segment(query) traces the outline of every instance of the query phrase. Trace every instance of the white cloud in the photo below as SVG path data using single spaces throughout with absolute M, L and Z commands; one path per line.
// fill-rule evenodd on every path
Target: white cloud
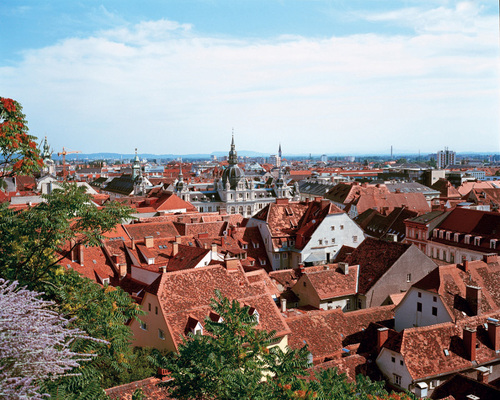
M 235 128 L 238 149 L 273 152 L 281 140 L 286 152 L 317 153 L 388 151 L 391 145 L 400 151 L 435 151 L 445 146 L 458 150 L 498 150 L 498 90 L 497 25 L 472 3 L 463 2 L 452 8 L 439 7 L 426 13 L 413 8 L 396 12 L 369 16 L 372 20 L 413 22 L 419 33 L 412 36 L 393 36 L 372 34 L 320 39 L 290 36 L 267 40 L 247 40 L 199 35 L 191 25 L 166 20 L 146 21 L 134 26 L 102 31 L 84 39 L 72 38 L 42 49 L 28 51 L 19 66 L 0 69 L 0 84 L 4 94 L 22 101 L 33 133 L 41 138 L 46 134 L 56 150 L 63 146 L 85 152 L 107 151 L 130 152 L 137 146 L 140 152 L 163 153 L 207 152 L 227 149 L 231 128 Z

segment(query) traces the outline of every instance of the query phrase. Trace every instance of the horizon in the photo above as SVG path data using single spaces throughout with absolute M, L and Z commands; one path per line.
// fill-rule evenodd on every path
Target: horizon
M 206 154 L 209 147 L 229 148 L 233 127 L 237 149 L 258 148 L 261 153 L 276 154 L 280 142 L 286 154 L 314 153 L 351 155 L 388 154 L 394 145 L 394 154 L 432 154 L 447 147 L 458 153 L 497 154 L 500 150 L 498 5 L 487 1 L 411 0 L 395 2 L 349 0 L 300 0 L 212 1 L 180 0 L 140 3 L 114 0 L 79 3 L 52 0 L 39 4 L 24 0 L 7 0 L 0 5 L 0 46 L 4 54 L 0 63 L 0 95 L 21 102 L 31 133 L 39 138 L 47 137 L 51 147 L 91 152 L 129 154 L 137 147 L 142 153 Z

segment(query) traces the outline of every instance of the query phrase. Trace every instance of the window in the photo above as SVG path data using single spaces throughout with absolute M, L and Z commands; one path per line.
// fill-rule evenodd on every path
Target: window
M 282 256 L 283 259 L 287 259 L 288 254 L 287 253 L 283 253 Z
M 147 324 L 145 322 L 141 321 L 140 324 L 140 328 L 143 330 L 147 330 Z
M 421 302 L 417 302 L 417 312 L 422 312 L 422 304 Z
M 274 259 L 277 260 L 279 260 L 280 256 L 278 253 L 275 253 L 274 255 Z
M 421 298 L 422 297 L 422 293 L 420 292 L 418 292 L 418 297 Z
M 408 273 L 406 279 L 407 282 L 411 282 L 411 273 Z
M 331 230 L 334 231 L 335 230 L 335 226 L 331 226 Z
M 346 301 L 346 310 L 350 310 L 351 308 L 351 301 L 352 300 L 348 299 Z
M 148 303 L 148 311 L 150 312 L 152 308 L 151 305 L 151 303 Z
M 400 360 L 400 364 L 402 367 L 404 363 L 403 360 Z
M 158 314 L 158 308 L 159 307 L 155 306 L 155 314 Z
M 395 363 L 395 357 L 391 357 L 391 362 L 394 363 Z
M 394 382 L 396 385 L 401 386 L 401 376 L 397 375 L 398 374 L 393 374 Z
M 253 243 L 253 247 L 255 248 L 259 248 L 259 243 L 257 242 L 251 242 Z M 266 238 L 266 242 L 267 244 L 267 240 Z
M 362 300 L 360 299 L 358 299 L 358 309 L 362 309 Z
M 102 279 L 102 284 L 105 286 L 109 285 L 109 278 L 106 278 Z
M 266 260 L 264 259 L 260 259 L 260 264 L 263 265 L 261 266 L 266 265 Z
M 433 296 L 433 302 L 437 302 L 437 296 Z
M 165 340 L 165 336 L 163 331 L 160 329 L 159 328 L 158 333 L 159 339 L 164 340 Z
M 490 242 L 490 249 L 496 249 L 496 244 L 497 240 L 495 239 L 491 239 Z
M 242 249 L 248 249 L 248 245 L 246 244 L 242 244 Z
M 357 243 L 358 239 L 358 237 L 357 236 L 353 236 L 352 239 L 353 243 Z
M 332 238 L 331 241 L 332 244 L 335 244 L 335 238 Z
M 340 225 L 340 229 L 343 230 L 344 229 L 344 225 Z
M 319 239 L 318 242 L 319 245 L 322 245 L 323 243 L 322 239 Z
M 437 316 L 437 307 L 432 307 L 432 315 Z

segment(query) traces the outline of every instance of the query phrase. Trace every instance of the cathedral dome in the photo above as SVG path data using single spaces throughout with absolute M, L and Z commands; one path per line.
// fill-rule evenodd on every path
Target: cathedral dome
M 244 173 L 238 165 L 230 165 L 229 167 L 225 169 L 222 175 L 222 181 L 224 188 L 226 185 L 229 181 L 230 189 L 234 190 L 237 186 L 239 182 L 245 175 Z

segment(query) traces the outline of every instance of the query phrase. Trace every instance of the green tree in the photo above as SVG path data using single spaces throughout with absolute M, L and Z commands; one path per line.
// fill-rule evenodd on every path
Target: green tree
M 180 400 L 197 399 L 260 399 L 264 400 L 311 399 L 391 399 L 410 399 L 405 395 L 391 398 L 384 388 L 384 382 L 374 382 L 360 375 L 356 383 L 348 382 L 345 374 L 339 374 L 333 369 L 326 369 L 311 375 L 306 371 L 309 366 L 307 345 L 298 350 L 289 349 L 284 353 L 278 346 L 270 347 L 275 333 L 255 329 L 256 318 L 249 314 L 249 306 L 241 307 L 237 301 L 231 301 L 217 293 L 211 304 L 214 311 L 221 317 L 220 322 L 215 322 L 208 318 L 205 321 L 206 335 L 189 335 L 179 347 L 179 352 L 164 356 L 155 351 L 152 358 L 157 367 L 167 369 L 173 379 L 162 384 L 170 388 L 172 397 Z
M 31 289 L 40 289 L 40 284 L 50 276 L 58 267 L 58 263 L 62 258 L 61 254 L 68 243 L 72 243 L 71 248 L 83 244 L 94 246 L 100 245 L 103 233 L 112 229 L 125 218 L 130 215 L 130 209 L 116 202 L 110 202 L 100 209 L 91 204 L 91 196 L 85 193 L 85 188 L 78 187 L 74 184 L 64 183 L 61 190 L 57 189 L 48 195 L 44 195 L 44 202 L 26 210 L 18 211 L 10 210 L 6 203 L 0 205 L 0 276 L 6 279 L 18 281 L 23 285 L 27 285 Z
M 237 301 L 224 298 L 217 292 L 211 304 L 213 311 L 222 317 L 221 322 L 215 322 L 207 318 L 205 322 L 206 335 L 192 335 L 179 347 L 179 352 L 166 357 L 158 353 L 154 354 L 154 360 L 157 366 L 168 369 L 174 379 L 167 384 L 172 389 L 172 397 L 179 399 L 267 399 L 272 394 L 277 400 L 284 391 L 277 385 L 288 379 L 293 381 L 298 371 L 303 371 L 307 365 L 307 350 L 291 351 L 285 354 L 277 347 L 268 348 L 271 344 L 275 333 L 254 329 L 257 322 L 255 316 L 249 314 L 249 306 L 242 307 Z M 281 373 L 278 377 L 270 378 L 277 372 Z
M 0 163 L 0 169 L 3 176 L 11 176 L 17 174 L 31 174 L 39 170 L 43 163 L 38 149 L 36 143 L 36 137 L 29 135 L 25 116 L 22 112 L 22 107 L 17 101 L 7 98 L 0 97 L 0 150 L 1 154 Z

